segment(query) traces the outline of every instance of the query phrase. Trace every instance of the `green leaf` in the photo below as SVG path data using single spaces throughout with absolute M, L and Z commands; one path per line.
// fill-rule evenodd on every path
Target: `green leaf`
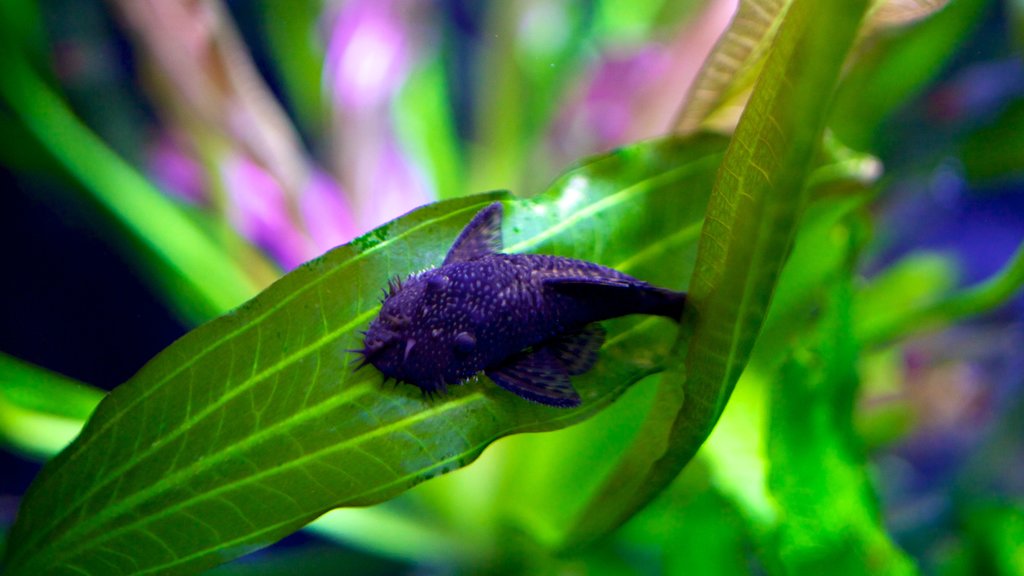
M 867 15 L 868 22 L 865 27 L 866 31 L 872 31 L 877 28 L 890 27 L 904 25 L 924 18 L 942 9 L 948 4 L 950 0 L 873 0 L 873 4 Z
M 50 457 L 73 440 L 104 395 L 103 391 L 85 385 L 55 373 L 19 360 L 0 352 L 0 443 L 24 454 L 37 458 Z
M 617 543 L 634 546 L 640 549 L 656 547 L 662 550 L 663 574 L 705 574 L 740 575 L 753 573 L 749 560 L 752 544 L 748 525 L 733 503 L 716 490 L 704 468 L 691 466 L 660 497 L 628 523 L 620 533 Z
M 168 296 L 190 318 L 200 320 L 216 316 L 252 297 L 258 289 L 254 281 L 176 205 L 116 154 L 78 119 L 61 99 L 13 48 L 0 46 L 4 72 L 0 77 L 0 98 L 10 106 L 27 129 L 81 185 L 83 190 L 141 245 L 147 256 L 147 265 L 157 264 L 161 272 L 172 280 L 164 287 Z
M 922 303 L 903 307 L 891 315 L 871 314 L 860 328 L 858 335 L 865 344 L 880 344 L 919 332 L 936 329 L 986 312 L 1001 306 L 1024 289 L 1024 242 L 1022 242 L 1004 267 L 989 279 L 974 286 Z
M 855 297 L 856 321 L 855 331 L 860 341 L 869 345 L 884 340 L 884 334 L 893 332 L 898 324 L 906 324 L 909 312 L 919 310 L 935 303 L 948 294 L 956 286 L 957 274 L 955 264 L 949 256 L 928 252 L 917 252 L 909 255 L 889 266 L 859 289 Z
M 338 509 L 328 512 L 306 527 L 308 531 L 379 556 L 412 563 L 447 563 L 468 564 L 482 562 L 480 556 L 465 536 L 457 533 L 422 514 L 416 515 L 390 509 L 391 501 L 371 507 Z
M 1024 174 L 1024 100 L 1018 99 L 1007 104 L 1005 109 L 989 122 L 969 134 L 959 145 L 959 154 L 968 178 L 972 183 L 995 184 L 1021 178 Z
M 676 120 L 676 133 L 691 134 L 702 128 L 713 128 L 727 133 L 732 130 L 765 63 L 770 45 L 792 0 L 741 0 L 733 21 L 719 40 L 700 71 Z M 859 31 L 862 40 L 878 32 L 919 20 L 943 8 L 949 0 L 872 0 L 871 6 Z
M 320 132 L 328 122 L 328 104 L 325 100 L 322 75 L 324 68 L 324 41 L 318 28 L 318 22 L 324 11 L 323 1 L 315 0 L 301 0 L 284 3 L 264 0 L 259 7 L 265 15 L 261 20 L 272 55 L 267 61 L 275 67 L 286 89 L 285 99 L 305 130 L 315 136 L 321 136 Z
M 444 69 L 440 58 L 433 58 L 412 73 L 400 92 L 395 104 L 396 126 L 403 145 L 412 152 L 429 176 L 438 198 L 445 199 L 465 195 L 462 159 L 458 137 L 455 132 L 454 119 L 447 97 Z
M 485 381 L 459 387 L 443 399 L 427 400 L 413 387 L 384 388 L 375 370 L 351 371 L 359 333 L 376 314 L 378 294 L 389 278 L 437 265 L 460 230 L 480 208 L 498 199 L 506 203 L 505 241 L 509 251 L 551 252 L 624 267 L 652 282 L 683 288 L 695 250 L 694 241 L 723 144 L 719 138 L 645 143 L 598 158 L 561 178 L 547 194 L 523 202 L 496 193 L 449 201 L 416 211 L 298 268 L 241 308 L 193 331 L 161 353 L 103 401 L 77 440 L 47 466 L 28 492 L 9 541 L 9 575 L 58 571 L 112 574 L 195 570 L 222 562 L 273 542 L 334 507 L 365 505 L 385 500 L 419 482 L 469 463 L 494 439 L 511 433 L 556 429 L 584 419 L 606 406 L 632 383 L 660 369 L 671 344 L 665 319 L 626 318 L 607 323 L 610 334 L 596 369 L 574 381 L 584 401 L 581 409 L 561 410 L 526 402 Z M 684 264 L 664 267 L 664 254 L 676 255 Z
M 763 72 L 723 160 L 709 204 L 679 345 L 682 351 L 691 332 L 683 366 L 678 349 L 664 377 L 654 406 L 637 440 L 578 521 L 566 544 L 570 546 L 589 541 L 617 527 L 664 488 L 696 453 L 716 423 L 749 356 L 762 325 L 782 266 L 788 253 L 805 203 L 804 182 L 822 135 L 832 93 L 844 61 L 856 35 L 867 2 L 820 3 L 808 0 L 796 0 L 788 11 L 768 55 Z
M 880 146 L 878 129 L 892 114 L 909 101 L 939 74 L 960 43 L 976 26 L 990 4 L 989 0 L 957 0 L 926 19 L 884 35 L 866 45 L 849 71 L 837 97 L 829 124 L 838 138 L 848 145 L 861 150 L 876 149 Z
M 681 134 L 694 133 L 702 127 L 722 123 L 721 115 L 739 115 L 767 57 L 772 41 L 792 0 L 741 0 L 733 20 L 704 63 L 676 120 L 676 131 Z
M 1005 576 L 1024 574 L 1024 503 L 1020 502 L 983 501 L 970 503 L 959 515 L 964 529 L 968 558 L 973 565 L 963 573 Z
M 770 464 L 768 485 L 780 513 L 770 552 L 781 566 L 780 573 L 795 574 L 813 573 L 848 574 L 914 574 L 914 566 L 890 540 L 882 527 L 877 500 L 865 466 L 865 456 L 853 426 L 853 413 L 858 385 L 856 366 L 859 352 L 853 335 L 851 307 L 852 275 L 849 268 L 822 299 L 816 329 L 805 335 L 772 385 L 771 413 L 767 447 Z

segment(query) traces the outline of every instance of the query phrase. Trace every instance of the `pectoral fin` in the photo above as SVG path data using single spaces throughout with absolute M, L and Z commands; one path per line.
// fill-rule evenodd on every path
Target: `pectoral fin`
M 543 404 L 559 407 L 574 407 L 580 404 L 580 397 L 569 381 L 569 375 L 566 369 L 547 347 L 518 354 L 499 366 L 485 370 L 486 375 L 501 387 L 526 399 Z
M 593 368 L 598 359 L 598 353 L 604 342 L 606 334 L 605 330 L 599 323 L 593 323 L 576 332 L 568 333 L 552 341 L 546 346 L 565 368 L 569 375 L 577 375 L 582 374 Z

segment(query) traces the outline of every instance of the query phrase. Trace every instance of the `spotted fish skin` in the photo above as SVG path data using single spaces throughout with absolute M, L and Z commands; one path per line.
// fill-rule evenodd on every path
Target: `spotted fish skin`
M 581 402 L 568 377 L 592 369 L 604 339 L 604 330 L 595 322 L 631 314 L 652 314 L 679 320 L 685 301 L 685 293 L 659 288 L 599 264 L 557 256 L 500 253 L 502 205 L 496 202 L 479 212 L 460 235 L 441 266 L 393 283 L 364 339 L 363 358 L 388 377 L 415 385 L 428 394 L 444 391 L 447 385 L 460 384 L 483 370 L 497 384 L 529 400 L 553 406 L 572 407 Z

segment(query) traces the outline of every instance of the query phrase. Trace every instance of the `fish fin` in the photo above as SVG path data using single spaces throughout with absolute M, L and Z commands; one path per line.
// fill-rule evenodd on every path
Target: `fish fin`
M 571 385 L 567 371 L 548 348 L 543 348 L 519 354 L 495 368 L 485 370 L 486 375 L 498 385 L 528 400 L 551 406 L 568 408 L 578 406 L 581 400 L 578 393 Z
M 592 278 L 576 276 L 570 277 L 558 277 L 546 278 L 542 281 L 543 285 L 548 286 L 566 292 L 580 291 L 599 292 L 620 290 L 627 289 L 633 289 L 639 286 L 638 281 L 631 282 L 627 280 L 612 278 Z
M 476 260 L 501 251 L 503 247 L 501 233 L 501 228 L 503 216 L 503 205 L 499 202 L 495 202 L 478 212 L 462 231 L 451 247 L 442 265 Z
M 633 279 L 603 278 L 589 278 L 576 276 L 547 278 L 543 280 L 543 285 L 566 296 L 588 300 L 595 303 L 601 303 L 617 311 L 602 318 L 610 318 L 628 314 L 650 314 L 666 317 L 679 322 L 686 304 L 686 293 L 653 286 L 645 282 Z
M 592 323 L 580 330 L 562 335 L 548 343 L 545 348 L 549 349 L 566 369 L 569 375 L 578 375 L 589 371 L 596 363 L 598 359 L 598 353 L 605 340 L 606 331 L 599 323 Z

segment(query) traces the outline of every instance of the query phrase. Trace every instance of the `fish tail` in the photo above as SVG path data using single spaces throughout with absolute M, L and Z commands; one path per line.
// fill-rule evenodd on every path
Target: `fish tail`
M 687 293 L 656 287 L 652 287 L 647 290 L 644 299 L 646 309 L 644 313 L 666 317 L 678 322 L 681 320 L 686 303 L 687 297 Z

